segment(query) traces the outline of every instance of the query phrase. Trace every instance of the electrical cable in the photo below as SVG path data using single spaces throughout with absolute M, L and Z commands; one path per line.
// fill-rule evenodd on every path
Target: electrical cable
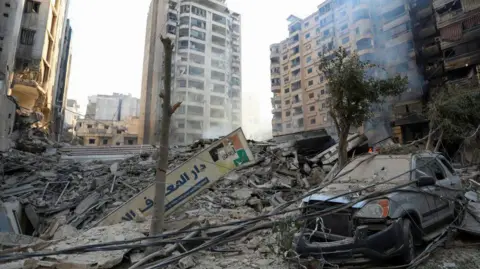
M 104 247 L 117 245 L 116 247 L 125 249 L 133 247 L 125 244 L 127 244 L 144 240 L 149 240 L 161 238 L 168 236 L 182 234 L 194 231 L 199 231 L 245 223 L 250 224 L 253 222 L 259 221 L 267 218 L 271 216 L 283 214 L 311 207 L 318 207 L 318 204 L 315 204 L 296 208 L 255 217 L 214 226 L 210 226 L 207 228 L 189 229 L 189 230 L 167 233 L 162 234 L 164 235 L 143 238 L 139 238 L 131 240 L 111 242 L 84 246 L 78 246 L 73 248 L 62 250 L 64 252 L 48 252 L 50 253 L 41 252 L 21 254 L 4 255 L 0 256 L 0 261 L 12 261 L 22 259 L 34 255 L 35 257 L 57 255 L 65 252 L 70 253 L 70 251 L 104 251 Z M 345 206 L 336 207 L 330 210 L 326 210 L 316 213 L 312 217 L 317 217 L 327 215 L 342 210 L 342 208 L 351 206 L 359 201 L 354 201 Z M 373 186 L 384 184 L 397 178 L 407 173 L 409 173 L 419 168 L 418 167 L 393 177 L 386 181 L 375 184 Z M 335 179 L 352 171 L 350 170 L 336 176 Z M 371 194 L 360 200 L 363 200 L 374 197 L 372 194 Z M 219 236 L 224 236 L 233 231 L 231 230 Z M 413 181 L 403 185 L 409 185 L 415 183 L 415 181 Z M 382 191 L 379 195 L 384 195 L 388 191 Z M 286 203 L 289 204 L 293 204 L 293 200 Z M 397 185 L 393 190 L 400 189 Z M 333 197 L 323 202 L 336 198 Z M 348 192 L 347 194 L 340 195 L 340 197 L 349 194 Z M 362 188 L 356 192 L 366 189 Z M 310 191 L 305 197 L 310 195 Z M 141 244 L 141 246 L 147 245 L 149 244 Z M 160 244 L 160 242 L 154 241 L 156 243 Z M 119 245 L 126 245 L 124 246 L 117 246 Z M 427 161 L 424 165 L 428 164 Z M 431 161 L 436 159 L 435 157 Z M 243 228 L 242 226 L 237 228 Z M 237 229 L 233 229 L 235 232 Z M 367 160 L 371 158 L 366 158 Z M 221 239 L 221 237 L 216 239 Z M 369 188 L 372 186 L 366 187 Z M 352 191 L 351 193 L 356 191 Z

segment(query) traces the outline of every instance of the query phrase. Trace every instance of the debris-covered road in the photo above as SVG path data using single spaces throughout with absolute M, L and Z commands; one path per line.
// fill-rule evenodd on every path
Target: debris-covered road
M 317 268 L 336 266 L 317 256 L 313 259 L 295 252 L 295 236 L 302 228 L 305 217 L 299 209 L 301 199 L 317 193 L 324 187 L 324 194 L 341 194 L 348 190 L 356 194 L 349 198 L 359 199 L 362 193 L 367 195 L 383 189 L 367 187 L 370 183 L 387 181 L 396 174 L 408 172 L 408 168 L 389 168 L 387 164 L 380 167 L 355 165 L 354 169 L 367 169 L 361 174 L 368 177 L 367 182 L 356 175 L 354 183 L 337 175 L 332 183 L 334 173 L 338 172 L 335 166 L 335 148 L 302 154 L 293 143 L 263 143 L 250 141 L 249 146 L 255 160 L 232 170 L 219 181 L 195 197 L 168 217 L 166 237 L 159 243 L 162 250 L 155 259 L 144 259 L 146 242 L 143 238 L 148 235 L 150 218 L 138 213 L 133 220 L 105 227 L 93 227 L 97 221 L 151 184 L 154 180 L 155 156 L 145 153 L 115 163 L 102 161 L 78 162 L 71 160 L 62 160 L 53 145 L 47 145 L 42 153 L 31 153 L 14 149 L 2 154 L 2 177 L 0 181 L 2 206 L 14 212 L 23 212 L 18 218 L 17 230 L 1 233 L 0 262 L 11 261 L 0 265 L 4 268 L 51 268 L 67 266 L 71 268 L 159 268 L 166 266 L 177 268 Z M 418 268 L 475 268 L 479 267 L 464 267 L 464 261 L 470 260 L 475 265 L 476 249 L 458 246 L 462 241 L 456 240 L 452 249 L 436 248 Z M 211 144 L 212 140 L 203 140 L 189 146 L 173 148 L 170 152 L 169 169 L 175 168 Z M 470 190 L 478 190 L 478 165 L 456 171 L 465 187 Z M 361 155 L 361 147 L 365 140 L 355 135 L 351 140 L 357 156 Z M 43 258 L 42 252 L 67 250 L 77 246 L 75 251 Z M 338 204 L 316 211 L 317 216 L 335 213 Z M 116 241 L 115 244 L 87 246 Z M 331 229 L 326 221 L 321 227 Z M 313 219 L 318 224 L 320 217 L 306 218 Z M 336 189 L 337 184 L 342 183 L 342 189 Z M 320 231 L 317 226 L 312 228 L 316 232 Z

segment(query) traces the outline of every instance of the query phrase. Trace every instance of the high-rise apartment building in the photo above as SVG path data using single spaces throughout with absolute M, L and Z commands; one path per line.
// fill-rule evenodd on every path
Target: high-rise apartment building
M 7 96 L 12 78 L 15 60 L 15 55 L 18 43 L 19 35 L 24 7 L 24 0 L 0 0 L 0 85 L 0 152 L 7 150 L 10 146 L 9 137 L 13 130 L 16 108 L 15 104 L 11 98 Z
M 42 123 L 47 126 L 53 122 L 53 109 L 57 104 L 55 98 L 55 85 L 57 69 L 60 62 L 62 44 L 61 40 L 64 32 L 64 22 L 68 5 L 68 0 L 52 0 L 48 1 L 42 0 L 25 0 L 21 23 L 21 28 L 19 34 L 19 43 L 16 50 L 13 82 L 10 89 L 11 95 L 16 98 L 18 103 L 24 110 L 29 111 L 40 112 L 44 115 Z
M 55 104 L 53 117 L 54 121 L 54 131 L 58 139 L 61 137 L 64 130 L 64 124 L 65 110 L 67 99 L 68 87 L 69 83 L 70 71 L 71 60 L 72 56 L 71 51 L 71 47 L 72 29 L 70 24 L 70 20 L 65 20 L 64 30 L 62 38 L 61 48 L 59 52 L 59 61 L 56 80 L 54 93 L 55 99 L 54 104 Z
M 388 75 L 401 74 L 407 76 L 409 81 L 408 90 L 399 96 L 386 98 L 381 104 L 372 104 L 373 119 L 364 124 L 364 130 L 371 140 L 380 140 L 392 134 L 402 142 L 423 136 L 428 128 L 422 110 L 431 92 L 445 82 L 454 80 L 455 76 L 476 77 L 479 52 L 478 42 L 479 38 L 479 2 L 472 0 L 451 1 L 447 0 L 328 0 L 321 4 L 316 12 L 303 20 L 294 16 L 289 17 L 289 37 L 280 43 L 271 45 L 271 76 L 273 116 L 272 123 L 274 136 L 321 128 L 325 128 L 334 134 L 332 123 L 328 115 L 326 100 L 329 94 L 326 79 L 318 70 L 318 61 L 320 56 L 331 57 L 333 50 L 341 46 L 350 51 L 356 51 L 362 60 L 368 60 L 384 67 Z
M 141 118 L 139 139 L 141 143 L 147 144 L 156 142 L 160 130 L 161 110 L 161 101 L 158 95 L 163 88 L 162 76 L 163 68 L 163 47 L 159 39 L 156 43 L 154 60 L 149 55 L 151 38 L 166 35 L 174 40 L 175 48 L 173 57 L 172 92 L 172 102 L 184 102 L 172 117 L 172 130 L 175 134 L 172 144 L 179 144 L 190 143 L 206 134 L 210 134 L 216 130 L 223 130 L 218 135 L 222 135 L 229 131 L 241 126 L 241 54 L 240 15 L 229 11 L 224 0 L 180 0 L 174 1 L 160 0 L 157 32 L 152 34 L 152 9 L 149 13 L 147 27 L 141 100 Z

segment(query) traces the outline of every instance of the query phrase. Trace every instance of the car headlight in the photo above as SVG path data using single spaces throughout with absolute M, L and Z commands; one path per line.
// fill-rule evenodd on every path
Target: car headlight
M 381 199 L 379 200 L 375 200 L 370 202 L 365 205 L 357 212 L 355 216 L 361 218 L 385 218 L 388 216 L 389 212 L 389 200 L 387 199 Z

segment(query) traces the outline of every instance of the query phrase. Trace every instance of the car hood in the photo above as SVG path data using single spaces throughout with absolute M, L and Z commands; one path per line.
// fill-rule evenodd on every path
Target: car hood
M 360 192 L 354 193 L 350 193 L 350 192 L 367 187 L 362 184 L 342 183 L 334 183 L 329 185 L 323 189 L 318 193 L 311 195 L 307 197 L 302 200 L 303 202 L 318 201 L 327 201 L 331 203 L 335 203 L 346 204 L 356 200 L 362 197 L 380 189 L 389 188 L 393 186 L 389 184 L 382 184 L 385 186 L 379 187 L 375 187 L 369 188 Z M 360 201 L 352 206 L 352 208 L 360 208 L 364 206 L 368 201 Z M 339 197 L 338 196 L 343 194 L 347 194 L 346 195 Z M 334 197 L 338 197 L 334 199 L 330 199 Z

